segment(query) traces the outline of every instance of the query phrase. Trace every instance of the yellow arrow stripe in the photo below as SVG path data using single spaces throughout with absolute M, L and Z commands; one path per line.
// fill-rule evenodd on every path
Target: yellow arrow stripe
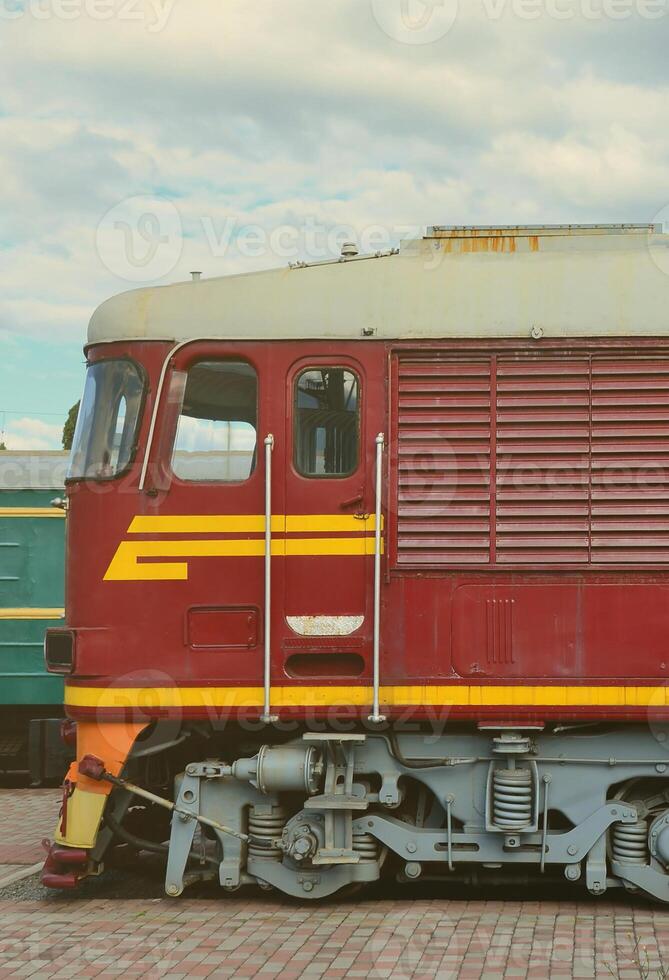
M 128 529 L 129 534 L 265 533 L 265 515 L 182 515 L 180 516 L 135 516 Z M 351 515 L 273 515 L 271 522 L 272 533 L 374 532 L 376 525 L 375 516 L 359 519 Z
M 228 557 L 260 557 L 264 555 L 265 544 L 263 538 L 251 539 L 216 539 L 137 541 L 125 541 L 120 544 L 104 577 L 104 581 L 184 581 L 188 579 L 188 562 L 140 562 L 138 559 Z M 374 555 L 375 541 L 373 537 L 357 537 L 272 539 L 272 557 L 357 556 Z
M 0 608 L 0 620 L 43 620 L 60 619 L 64 617 L 65 611 L 63 608 Z
M 22 507 L 0 507 L 0 518 L 20 518 L 33 517 L 62 519 L 66 516 L 65 511 L 58 508 Z
M 669 687 L 661 686 L 624 687 L 614 686 L 457 686 L 421 685 L 417 686 L 390 686 L 381 688 L 381 702 L 385 707 L 402 706 L 476 707 L 487 706 L 530 707 L 590 707 L 669 708 Z M 146 709 L 159 708 L 231 708 L 262 707 L 264 690 L 260 687 L 120 688 L 96 688 L 66 686 L 65 703 L 72 707 L 114 708 L 137 707 Z M 367 686 L 305 687 L 272 688 L 272 705 L 276 707 L 331 706 L 369 706 L 373 695 L 372 688 Z

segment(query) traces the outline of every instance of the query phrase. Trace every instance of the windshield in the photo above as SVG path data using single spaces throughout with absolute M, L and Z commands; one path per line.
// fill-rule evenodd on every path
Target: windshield
M 68 478 L 110 479 L 125 470 L 133 456 L 144 386 L 138 366 L 127 360 L 110 360 L 89 365 L 74 437 Z

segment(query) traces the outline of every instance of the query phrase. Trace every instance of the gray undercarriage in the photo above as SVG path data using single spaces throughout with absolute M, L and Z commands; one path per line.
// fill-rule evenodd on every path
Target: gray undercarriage
M 562 726 L 551 732 L 499 728 L 438 735 L 419 733 L 309 733 L 280 745 L 262 745 L 254 755 L 224 762 L 216 758 L 190 762 L 175 780 L 176 810 L 172 817 L 165 887 L 168 895 L 179 896 L 190 882 L 214 878 L 228 891 L 250 883 L 303 898 L 324 898 L 350 886 L 374 882 L 388 874 L 406 882 L 423 877 L 468 880 L 485 869 L 493 882 L 559 875 L 599 896 L 614 886 L 641 892 L 657 900 L 669 901 L 669 725 L 616 727 Z

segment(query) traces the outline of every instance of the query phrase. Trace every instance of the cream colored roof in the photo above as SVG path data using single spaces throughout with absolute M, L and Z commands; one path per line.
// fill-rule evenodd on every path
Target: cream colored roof
M 89 325 L 88 343 L 146 339 L 179 342 L 198 337 L 240 339 L 355 339 L 371 332 L 379 339 L 412 339 L 462 337 L 528 337 L 534 328 L 541 328 L 545 337 L 669 335 L 669 237 L 653 226 L 560 226 L 537 228 L 433 228 L 425 238 L 405 243 L 398 253 L 349 258 L 338 261 L 133 290 L 109 299 L 96 310 Z

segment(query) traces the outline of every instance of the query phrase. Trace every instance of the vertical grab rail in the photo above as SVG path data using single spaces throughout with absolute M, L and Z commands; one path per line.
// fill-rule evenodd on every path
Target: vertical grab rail
M 265 540 L 264 595 L 264 705 L 261 720 L 265 723 L 270 723 L 277 720 L 277 716 L 272 716 L 271 711 L 271 575 L 272 543 L 272 455 L 274 447 L 274 436 L 270 434 L 264 439 L 265 453 Z
M 376 493 L 375 526 L 374 577 L 374 608 L 373 631 L 373 708 L 368 720 L 373 723 L 382 723 L 386 717 L 380 714 L 380 610 L 381 588 L 381 556 L 382 534 L 382 492 L 383 458 L 385 442 L 384 434 L 380 433 L 376 439 Z

